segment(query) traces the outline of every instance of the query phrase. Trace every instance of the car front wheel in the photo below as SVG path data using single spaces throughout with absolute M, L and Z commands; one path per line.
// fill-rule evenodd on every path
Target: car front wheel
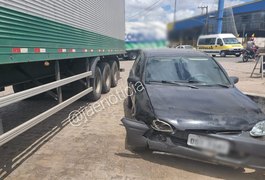
M 224 51 L 223 50 L 220 54 L 221 57 L 226 57 L 226 52 Z

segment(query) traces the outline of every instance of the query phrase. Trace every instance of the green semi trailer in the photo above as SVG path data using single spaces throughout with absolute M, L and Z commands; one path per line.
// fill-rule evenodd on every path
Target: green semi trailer
M 5 87 L 9 86 L 13 86 L 15 94 L 0 99 L 0 108 L 15 102 L 44 93 L 48 94 L 59 101 L 56 111 L 84 96 L 88 97 L 89 100 L 96 101 L 101 97 L 101 94 L 109 92 L 110 88 L 117 86 L 120 66 L 119 59 L 125 52 L 125 44 L 124 40 L 125 28 L 125 0 L 69 0 L 65 1 L 61 0 L 0 0 L 0 91 L 4 91 Z M 62 87 L 68 84 L 72 84 L 72 90 L 77 94 L 71 99 L 63 103 L 62 94 Z M 8 134 L 4 138 L 0 135 L 0 146 L 13 136 Z M 48 112 L 45 117 L 52 114 Z M 17 133 L 11 131 L 12 135 Z M 38 122 L 42 119 L 38 117 Z M 16 131 L 22 132 L 22 129 Z

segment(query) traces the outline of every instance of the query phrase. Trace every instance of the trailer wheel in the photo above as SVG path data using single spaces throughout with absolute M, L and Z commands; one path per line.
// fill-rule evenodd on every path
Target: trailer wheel
M 105 63 L 101 63 L 99 67 L 100 67 L 102 75 L 102 93 L 108 93 L 110 91 L 111 87 L 111 72 L 110 65 L 108 63 L 104 62 Z
M 99 67 L 96 67 L 94 74 L 94 78 L 91 79 L 90 82 L 91 87 L 93 87 L 93 91 L 88 95 L 88 99 L 91 101 L 96 101 L 100 99 L 101 98 L 102 88 L 102 75 Z
M 118 85 L 118 81 L 120 77 L 120 74 L 118 65 L 116 61 L 113 61 L 111 64 L 111 87 L 116 87 Z

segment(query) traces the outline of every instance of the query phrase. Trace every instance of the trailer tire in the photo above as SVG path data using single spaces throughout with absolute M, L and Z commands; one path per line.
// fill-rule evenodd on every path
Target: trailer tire
M 90 82 L 91 87 L 93 87 L 93 91 L 89 94 L 88 95 L 88 99 L 91 101 L 96 101 L 100 99 L 101 98 L 102 88 L 102 75 L 99 67 L 97 66 L 95 69 L 94 74 L 94 78 L 91 79 Z
M 111 87 L 116 87 L 118 85 L 118 81 L 120 77 L 120 73 L 118 65 L 116 61 L 112 61 L 114 62 L 111 62 L 110 67 L 111 65 Z
M 101 70 L 102 78 L 102 93 L 108 93 L 110 91 L 111 87 L 111 69 L 109 64 L 105 62 L 104 62 L 99 65 L 99 66 Z

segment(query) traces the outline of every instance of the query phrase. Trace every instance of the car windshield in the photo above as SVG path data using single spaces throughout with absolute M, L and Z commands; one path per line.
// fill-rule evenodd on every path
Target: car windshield
M 239 44 L 239 41 L 235 38 L 223 38 L 225 44 Z
M 192 49 L 194 47 L 187 45 L 185 47 L 184 45 L 185 49 Z
M 196 83 L 196 85 L 220 85 L 227 86 L 231 85 L 227 77 L 217 63 L 213 59 L 206 57 L 152 57 L 147 60 L 145 75 L 145 79 L 146 83 L 157 82 L 169 82 L 192 83 Z

